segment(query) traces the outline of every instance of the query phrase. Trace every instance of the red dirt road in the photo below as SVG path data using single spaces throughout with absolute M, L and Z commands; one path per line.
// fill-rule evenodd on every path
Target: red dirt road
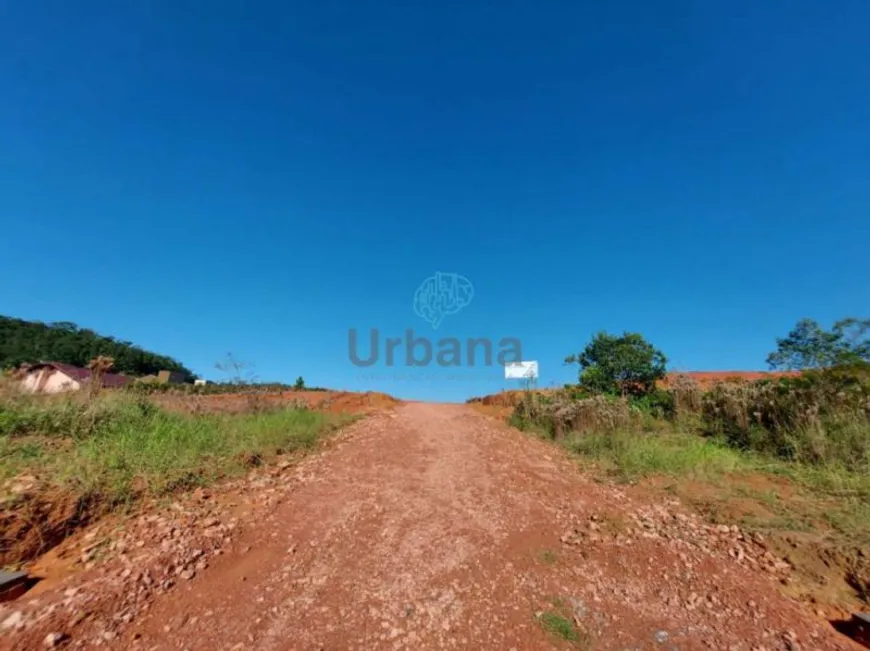
M 236 537 L 196 575 L 153 597 L 145 611 L 123 625 L 114 618 L 123 598 L 95 600 L 83 625 L 67 630 L 68 615 L 46 614 L 31 627 L 9 627 L 0 646 L 40 649 L 47 632 L 70 634 L 69 646 L 133 649 L 267 649 L 280 650 L 407 649 L 635 649 L 690 650 L 858 649 L 823 620 L 779 593 L 773 574 L 758 567 L 764 548 L 735 529 L 716 531 L 674 504 L 639 503 L 613 487 L 592 482 L 555 448 L 488 419 L 465 406 L 410 403 L 355 423 L 327 450 L 275 476 L 267 486 L 252 482 L 242 486 L 244 492 L 267 491 L 270 499 L 248 504 Z M 569 642 L 544 628 L 556 612 L 572 623 L 577 638 Z M 41 595 L 39 608 L 48 608 L 52 597 Z M 208 526 L 202 518 L 192 520 L 191 528 Z M 156 559 L 149 570 L 159 573 Z

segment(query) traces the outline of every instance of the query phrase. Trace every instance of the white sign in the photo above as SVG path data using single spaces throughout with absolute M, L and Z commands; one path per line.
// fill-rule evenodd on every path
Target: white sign
M 524 361 L 520 362 L 513 362 L 505 364 L 505 379 L 537 379 L 539 370 L 537 361 Z

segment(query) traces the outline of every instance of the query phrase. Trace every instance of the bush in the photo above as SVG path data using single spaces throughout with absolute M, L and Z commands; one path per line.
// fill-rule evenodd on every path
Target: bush
M 675 414 L 675 395 L 673 392 L 661 389 L 657 389 L 652 392 L 641 397 L 631 400 L 631 406 L 645 414 L 659 419 L 672 420 Z
M 703 420 L 705 433 L 723 438 L 729 445 L 746 450 L 752 450 L 791 460 L 814 464 L 835 463 L 854 470 L 870 469 L 870 376 L 864 366 L 809 372 L 799 377 L 744 383 L 729 383 L 716 386 L 703 397 Z
M 669 391 L 673 397 L 674 416 L 679 417 L 694 416 L 701 413 L 703 406 L 702 402 L 703 392 L 699 384 L 692 378 L 686 375 L 679 374 L 669 382 Z
M 688 377 L 676 378 L 667 390 L 658 389 L 646 395 L 628 400 L 606 396 L 589 396 L 582 388 L 570 387 L 551 395 L 529 394 L 514 410 L 511 422 L 522 429 L 536 430 L 551 438 L 563 439 L 570 432 L 595 432 L 598 436 L 627 429 L 659 431 L 668 427 L 666 421 L 676 422 L 681 429 L 712 437 L 729 447 L 811 465 L 837 465 L 851 471 L 870 472 L 870 365 L 858 364 L 808 372 L 800 376 L 750 382 L 720 383 L 705 393 Z
M 515 408 L 510 422 L 521 429 L 535 429 L 553 438 L 561 439 L 568 433 L 593 429 L 599 431 L 611 431 L 628 426 L 632 421 L 632 412 L 626 399 L 600 395 L 575 399 L 572 391 L 560 391 L 549 396 L 530 392 Z

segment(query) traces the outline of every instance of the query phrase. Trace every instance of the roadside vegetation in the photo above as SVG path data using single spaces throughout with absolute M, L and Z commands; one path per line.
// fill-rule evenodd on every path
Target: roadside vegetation
M 842 565 L 855 596 L 866 601 L 870 595 L 870 563 L 862 550 L 870 549 L 870 337 L 870 320 L 844 319 L 828 332 L 812 321 L 802 320 L 767 359 L 773 368 L 799 370 L 799 374 L 750 382 L 730 381 L 703 388 L 687 376 L 665 376 L 665 356 L 637 334 L 597 334 L 582 352 L 565 360 L 580 365 L 578 383 L 554 392 L 527 392 L 514 409 L 509 421 L 515 426 L 554 441 L 585 460 L 594 470 L 617 480 L 662 488 L 708 513 L 713 521 L 733 522 L 783 538 L 793 558 L 799 559 L 796 540 L 806 541 L 838 559 L 829 564 Z
M 126 391 L 78 392 L 52 396 L 21 393 L 13 381 L 6 379 L 0 383 L 0 553 L 0 565 L 25 561 L 61 540 L 68 531 L 102 513 L 131 505 L 144 498 L 157 498 L 241 474 L 280 455 L 312 449 L 322 437 L 348 420 L 348 416 L 310 411 L 302 401 L 272 403 L 251 399 L 246 410 L 236 413 L 183 412 L 161 408 L 147 396 Z
M 246 383 L 222 382 L 197 385 L 184 383 L 180 384 L 165 384 L 137 382 L 129 384 L 122 389 L 125 391 L 136 395 L 169 394 L 187 396 L 237 394 L 256 394 L 279 393 L 291 391 L 307 391 L 324 392 L 330 390 L 324 387 L 300 385 L 298 381 L 292 385 L 281 383 Z

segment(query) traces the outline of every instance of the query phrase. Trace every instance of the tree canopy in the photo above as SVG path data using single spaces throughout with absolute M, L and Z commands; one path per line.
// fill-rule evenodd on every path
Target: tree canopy
M 654 347 L 638 333 L 624 333 L 620 336 L 600 332 L 594 336 L 592 340 L 581 353 L 569 356 L 564 362 L 569 363 L 576 363 L 580 364 L 579 381 L 581 386 L 591 392 L 624 395 L 645 395 L 654 390 L 656 381 L 665 376 L 667 359 L 663 353 Z
M 777 350 L 768 356 L 767 361 L 771 368 L 797 370 L 828 367 L 859 362 L 870 362 L 870 319 L 859 319 L 850 317 L 836 322 L 830 331 L 824 330 L 814 319 L 801 319 L 785 338 L 777 338 Z
M 174 358 L 144 350 L 129 342 L 116 340 L 111 337 L 102 336 L 91 330 L 82 328 L 71 322 L 41 323 L 0 316 L 0 368 L 14 368 L 26 363 L 45 361 L 66 363 L 85 368 L 93 358 L 103 355 L 114 359 L 113 372 L 137 376 L 154 374 L 161 370 L 177 371 L 183 373 L 189 382 L 195 375 Z

